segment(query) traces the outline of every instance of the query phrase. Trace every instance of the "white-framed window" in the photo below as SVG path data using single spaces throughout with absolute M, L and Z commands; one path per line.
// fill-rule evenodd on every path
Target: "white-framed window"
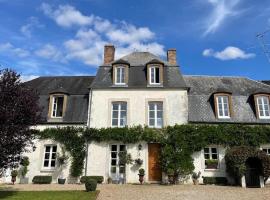
M 257 103 L 257 107 L 258 113 L 259 118 L 264 119 L 270 119 L 269 101 L 269 97 L 267 96 L 257 96 L 256 99 Z
M 110 146 L 110 176 L 111 176 L 113 180 L 119 180 L 119 177 L 125 173 L 125 166 L 119 164 L 119 153 L 122 152 L 126 151 L 126 145 L 120 144 L 113 144 L 111 145 Z
M 51 117 L 54 118 L 61 118 L 63 117 L 63 113 L 64 99 L 64 95 L 55 95 L 57 96 L 53 96 L 52 107 L 52 112 Z
M 205 148 L 204 149 L 204 156 L 205 164 L 205 168 L 210 169 L 217 169 L 219 164 L 218 160 L 219 156 L 218 153 L 218 149 L 215 147 L 207 147 Z
M 270 147 L 268 148 L 262 148 L 263 151 L 266 152 L 267 155 L 270 155 Z
M 112 102 L 112 127 L 123 127 L 127 125 L 127 102 Z
M 162 128 L 163 126 L 163 102 L 149 102 L 148 105 L 148 123 L 149 127 L 158 128 Z
M 157 85 L 161 83 L 160 78 L 160 67 L 158 66 L 151 66 L 149 69 L 149 76 L 150 84 L 155 84 Z
M 222 95 L 218 95 L 216 96 L 216 100 L 217 110 L 218 118 L 230 118 L 229 97 L 230 96 Z
M 46 169 L 52 169 L 56 167 L 56 160 L 57 146 L 55 145 L 45 145 L 44 155 L 43 164 L 43 168 Z
M 127 84 L 125 82 L 125 67 L 123 66 L 117 66 L 115 69 L 115 84 L 118 85 L 123 85 Z

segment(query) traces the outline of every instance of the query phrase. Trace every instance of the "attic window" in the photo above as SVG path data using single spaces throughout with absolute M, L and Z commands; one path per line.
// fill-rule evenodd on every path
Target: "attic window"
M 217 118 L 222 119 L 230 118 L 231 116 L 231 96 L 229 94 L 219 93 L 214 95 L 215 105 L 215 109 Z
M 126 73 L 128 73 L 127 66 L 121 65 L 119 66 L 114 66 L 113 68 L 114 76 L 113 74 L 114 84 L 117 85 L 126 85 L 127 83 L 128 78 L 128 74 Z
M 270 119 L 270 115 L 269 102 L 269 95 L 255 95 L 255 101 L 257 114 L 258 118 L 263 119 Z
M 159 84 L 161 83 L 160 78 L 160 67 L 158 66 L 151 66 L 149 69 L 149 76 L 150 84 Z
M 52 110 L 52 114 L 51 117 L 54 118 L 62 118 L 63 116 L 64 99 L 64 95 L 56 95 L 58 96 L 53 96 Z

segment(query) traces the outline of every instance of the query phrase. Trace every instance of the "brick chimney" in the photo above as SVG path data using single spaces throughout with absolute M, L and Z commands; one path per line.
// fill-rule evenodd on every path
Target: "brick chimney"
M 169 49 L 167 52 L 167 60 L 170 64 L 175 65 L 177 65 L 176 54 L 176 49 Z
M 113 61 L 114 61 L 115 49 L 114 45 L 110 44 L 106 45 L 104 47 L 104 64 L 107 64 Z

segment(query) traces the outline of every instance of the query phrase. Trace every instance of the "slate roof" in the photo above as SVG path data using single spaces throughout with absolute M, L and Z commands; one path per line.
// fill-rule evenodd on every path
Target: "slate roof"
M 88 105 L 89 87 L 92 82 L 94 78 L 93 76 L 57 76 L 55 77 L 40 77 L 32 80 L 25 83 L 28 87 L 35 89 L 39 94 L 40 99 L 39 100 L 40 105 L 43 109 L 42 115 L 43 119 L 43 123 L 76 123 L 84 124 L 87 122 L 88 110 Z M 47 120 L 48 111 L 49 105 L 49 95 L 53 93 L 58 93 L 59 91 L 68 95 L 67 100 L 67 105 L 65 114 L 63 119 Z
M 270 85 L 270 80 L 263 80 L 262 82 L 266 84 Z
M 270 123 L 270 120 L 261 119 L 257 119 L 256 116 L 255 106 L 253 98 L 253 94 L 260 93 L 270 93 L 270 86 L 260 82 L 243 77 L 227 77 L 219 76 L 221 77 L 209 76 L 184 76 L 184 79 L 187 85 L 190 89 L 188 93 L 188 98 L 189 122 L 200 123 L 247 123 L 254 124 L 259 123 L 263 124 L 266 123 Z M 217 119 L 215 115 L 213 97 L 214 92 L 227 92 L 231 93 L 232 97 L 233 115 L 230 119 Z
M 167 61 L 164 61 L 158 57 L 148 52 L 134 52 L 130 54 L 110 63 L 111 64 L 100 66 L 97 73 L 96 77 L 91 86 L 91 88 L 106 89 L 119 87 L 112 84 L 112 65 L 115 63 L 128 63 L 130 67 L 129 68 L 129 78 L 127 88 L 150 88 L 147 84 L 147 74 L 146 65 L 153 62 L 160 63 L 164 63 L 164 77 L 163 88 L 187 88 L 187 87 L 183 78 L 180 71 L 179 66 L 169 64 Z

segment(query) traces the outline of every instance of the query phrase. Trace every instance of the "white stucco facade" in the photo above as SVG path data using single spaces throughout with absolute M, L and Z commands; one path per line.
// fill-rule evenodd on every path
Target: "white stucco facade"
M 187 91 L 179 89 L 169 89 L 167 90 L 163 89 L 157 90 L 159 89 L 125 89 L 113 88 L 115 89 L 99 90 L 96 89 L 92 91 L 92 98 L 90 118 L 90 127 L 97 128 L 111 127 L 111 106 L 112 102 L 117 101 L 127 101 L 127 125 L 130 126 L 142 125 L 143 126 L 148 124 L 148 102 L 153 101 L 158 101 L 163 102 L 164 126 L 187 123 L 188 119 L 188 104 Z

